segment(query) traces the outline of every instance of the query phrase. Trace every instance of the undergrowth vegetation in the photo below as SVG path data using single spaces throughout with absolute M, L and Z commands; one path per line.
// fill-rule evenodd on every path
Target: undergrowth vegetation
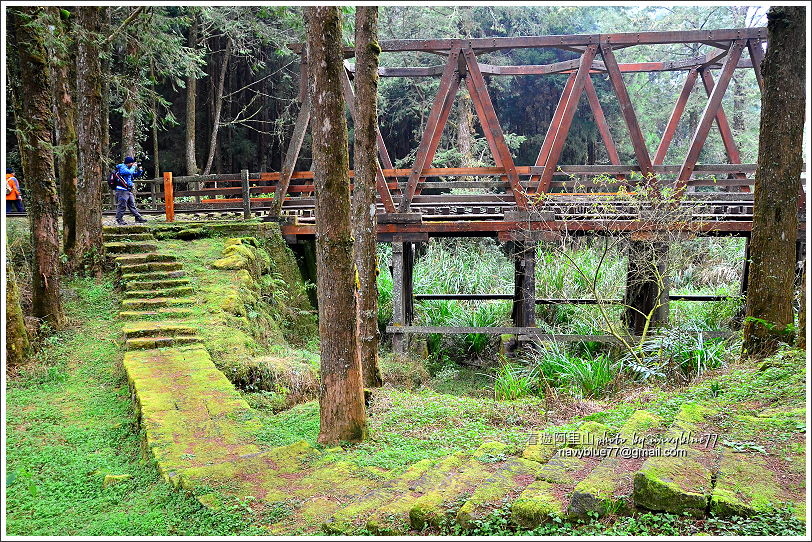
M 6 401 L 6 520 L 7 534 L 25 536 L 97 536 L 259 534 L 263 532 L 229 506 L 217 512 L 205 509 L 193 498 L 175 490 L 161 478 L 153 465 L 142 457 L 142 435 L 136 424 L 129 392 L 120 364 L 123 353 L 115 323 L 119 300 L 109 277 L 101 281 L 86 278 L 69 281 L 65 288 L 65 307 L 71 326 L 44 339 L 40 349 L 18 376 L 8 381 Z
M 739 295 L 743 240 L 732 238 L 697 238 L 675 244 L 670 251 L 671 293 L 726 297 L 718 302 L 672 301 L 668 326 L 657 330 L 630 353 L 622 348 L 593 341 L 562 345 L 550 343 L 523 352 L 519 359 L 507 359 L 499 353 L 499 336 L 482 334 L 426 335 L 425 365 L 433 379 L 432 387 L 443 386 L 444 375 L 454 375 L 454 369 L 472 365 L 489 380 L 493 398 L 505 399 L 563 393 L 578 398 L 603 398 L 621 389 L 624 381 L 683 385 L 711 370 L 719 368 L 737 349 L 737 341 L 707 336 L 707 332 L 732 332 L 739 326 L 744 303 Z M 603 255 L 600 239 L 570 237 L 565 248 L 539 243 L 536 267 L 537 299 L 595 298 L 613 302 L 602 305 L 545 304 L 537 306 L 537 328 L 548 334 L 606 335 L 608 324 L 623 330 L 621 301 L 626 278 L 626 257 L 621 245 Z M 435 239 L 419 248 L 414 269 L 414 294 L 510 294 L 513 290 L 513 263 L 501 243 L 490 239 Z M 466 327 L 511 325 L 511 301 L 418 300 L 415 304 L 415 325 Z M 391 253 L 388 246 L 381 246 L 378 283 L 380 299 L 379 323 L 383 332 L 391 319 L 392 280 L 388 268 Z M 567 258 L 561 257 L 561 250 L 567 250 Z

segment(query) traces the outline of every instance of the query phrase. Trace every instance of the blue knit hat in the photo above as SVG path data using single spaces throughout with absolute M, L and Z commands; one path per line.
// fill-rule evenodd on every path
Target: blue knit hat
M 9 167 L 6 168 L 6 173 L 9 174 L 13 174 L 14 172 L 13 168 Z
M 134 157 L 126 156 L 123 162 L 125 164 L 134 163 L 135 161 Z

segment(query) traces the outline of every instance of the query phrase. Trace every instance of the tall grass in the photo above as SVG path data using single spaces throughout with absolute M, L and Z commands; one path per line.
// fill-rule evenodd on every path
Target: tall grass
M 614 361 L 608 354 L 592 354 L 588 352 L 573 353 L 560 345 L 554 343 L 532 352 L 525 360 L 527 374 L 538 374 L 542 384 L 578 397 L 588 397 L 599 398 L 611 391 L 611 384 L 620 371 L 621 365 Z
M 494 376 L 494 398 L 498 400 L 514 400 L 531 395 L 537 388 L 537 381 L 535 370 L 527 371 L 525 368 L 508 364 L 503 364 L 496 372 Z

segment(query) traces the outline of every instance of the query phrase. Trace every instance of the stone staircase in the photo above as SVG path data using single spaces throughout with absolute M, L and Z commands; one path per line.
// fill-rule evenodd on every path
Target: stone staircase
M 146 445 L 165 480 L 194 494 L 201 503 L 214 509 L 236 500 L 248 505 L 257 519 L 275 534 L 302 532 L 402 534 L 453 523 L 467 529 L 496 509 L 509 510 L 513 523 L 529 529 L 549 521 L 628 513 L 641 509 L 693 515 L 748 515 L 765 509 L 771 504 L 799 500 L 766 458 L 734 452 L 703 436 L 718 434 L 720 419 L 727 415 L 690 402 L 683 405 L 667 429 L 659 417 L 645 410 L 635 411 L 618 431 L 596 422 L 586 422 L 567 433 L 534 432 L 520 456 L 512 455 L 509 445 L 487 441 L 473 451 L 459 452 L 440 459 L 418 461 L 399 474 L 342 461 L 339 450 L 318 450 L 305 442 L 264 450 L 256 437 L 263 428 L 246 402 L 213 363 L 198 334 L 192 317 L 196 304 L 193 287 L 175 256 L 159 253 L 147 226 L 105 227 L 105 247 L 117 266 L 125 293 L 120 314 L 126 349 L 123 363 L 146 438 Z
M 721 414 L 689 402 L 681 408 L 667 431 L 657 416 L 645 410 L 637 410 L 617 433 L 597 422 L 585 422 L 576 431 L 564 433 L 541 433 L 534 435 L 520 457 L 505 456 L 506 445 L 490 441 L 471 454 L 455 454 L 437 462 L 425 461 L 415 464 L 398 477 L 356 499 L 353 503 L 326 517 L 322 529 L 335 534 L 348 534 L 362 530 L 377 534 L 400 534 L 446 523 L 468 528 L 496 509 L 508 510 L 515 525 L 531 529 L 549 521 L 566 520 L 611 514 L 627 514 L 640 509 L 703 517 L 712 512 L 716 516 L 747 515 L 768 510 L 770 502 L 776 505 L 794 500 L 803 512 L 803 501 L 780 485 L 778 475 L 758 456 L 733 452 L 717 442 L 718 427 L 713 420 Z

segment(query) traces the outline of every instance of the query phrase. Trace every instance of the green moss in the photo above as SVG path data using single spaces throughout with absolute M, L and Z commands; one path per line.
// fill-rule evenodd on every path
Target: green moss
M 638 505 L 651 510 L 680 514 L 686 513 L 700 518 L 704 513 L 708 498 L 705 492 L 710 490 L 710 473 L 700 465 L 689 466 L 664 458 L 657 458 L 665 460 L 656 466 L 648 463 L 634 475 L 634 502 Z M 685 486 L 699 488 L 702 492 L 687 490 Z M 705 472 L 690 472 L 692 468 L 705 470 Z M 700 478 L 701 485 L 692 482 Z M 672 468 L 659 468 L 664 464 Z
M 553 492 L 553 484 L 545 481 L 537 481 L 532 483 L 525 489 L 511 506 L 511 517 L 515 523 L 525 528 L 533 528 L 556 517 L 562 517 L 564 513 L 562 504 Z
M 754 454 L 737 453 L 727 449 L 722 453 L 722 460 L 711 500 L 711 511 L 714 515 L 722 517 L 735 515 L 742 516 L 749 516 L 770 510 L 781 501 L 782 487 L 775 478 L 775 474 L 769 469 L 762 458 Z

